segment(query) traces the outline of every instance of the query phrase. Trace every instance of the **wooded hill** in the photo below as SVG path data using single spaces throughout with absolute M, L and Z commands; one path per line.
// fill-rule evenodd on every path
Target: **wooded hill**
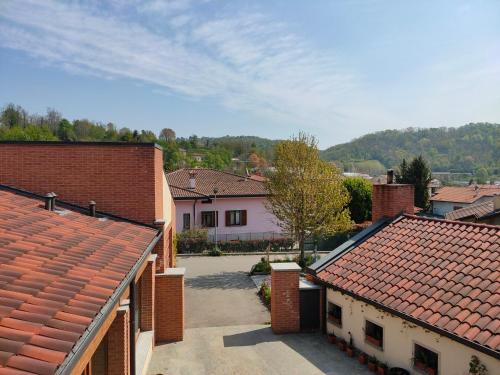
M 371 161 L 376 164 L 380 163 L 387 168 L 396 168 L 403 158 L 410 159 L 421 154 L 430 164 L 432 171 L 469 172 L 476 173 L 480 168 L 485 168 L 489 175 L 500 175 L 500 124 L 482 123 L 473 123 L 456 128 L 409 128 L 402 130 L 387 130 L 366 135 L 347 143 L 331 147 L 321 152 L 322 157 L 327 160 L 339 162 L 347 167 L 353 163 Z

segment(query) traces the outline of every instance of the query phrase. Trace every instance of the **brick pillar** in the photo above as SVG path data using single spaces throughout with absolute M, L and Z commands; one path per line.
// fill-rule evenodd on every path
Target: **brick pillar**
M 271 327 L 274 333 L 287 333 L 298 332 L 300 328 L 299 276 L 301 268 L 295 263 L 292 262 L 288 263 L 271 263 Z
M 156 275 L 155 300 L 155 342 L 178 341 L 182 341 L 184 332 L 184 278 L 185 268 L 169 268 L 164 273 Z
M 140 292 L 141 299 L 140 328 L 141 331 L 150 331 L 154 330 L 154 320 L 155 298 L 155 284 L 156 262 L 157 254 L 151 254 L 148 260 L 147 266 L 144 270 L 140 279 L 140 283 L 141 293 Z
M 129 319 L 130 321 L 129 305 L 124 306 L 120 306 L 117 311 L 117 314 L 107 333 L 108 339 L 108 351 L 107 355 L 108 363 L 108 375 L 126 375 L 130 374 L 130 360 L 129 356 L 130 330 Z

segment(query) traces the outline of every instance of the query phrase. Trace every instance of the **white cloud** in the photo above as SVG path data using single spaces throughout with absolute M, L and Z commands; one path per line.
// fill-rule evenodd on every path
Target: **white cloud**
M 327 127 L 334 118 L 348 114 L 341 114 L 346 95 L 356 88 L 356 78 L 338 63 L 333 54 L 314 50 L 304 41 L 287 31 L 287 27 L 261 14 L 229 14 L 209 19 L 193 16 L 189 0 L 151 1 L 142 4 L 132 0 L 114 5 L 130 8 L 131 12 L 156 12 L 175 28 L 164 33 L 154 32 L 137 20 L 132 21 L 128 18 L 111 17 L 90 3 L 82 5 L 78 3 L 64 4 L 53 1 L 26 0 L 7 3 L 0 15 L 0 46 L 23 51 L 42 61 L 75 73 L 86 72 L 104 77 L 123 77 L 153 84 L 162 90 L 192 98 L 214 98 L 230 109 L 247 111 L 257 115 L 295 124 Z

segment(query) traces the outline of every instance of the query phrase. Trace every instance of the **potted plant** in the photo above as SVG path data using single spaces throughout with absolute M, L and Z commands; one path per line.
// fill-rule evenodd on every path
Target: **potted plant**
M 351 344 L 349 344 L 346 349 L 346 352 L 348 356 L 352 358 L 353 356 L 354 358 L 355 350 L 355 349 L 353 345 Z
M 388 368 L 387 364 L 379 362 L 377 366 L 377 374 L 380 375 L 385 375 L 387 374 Z
M 368 359 L 368 367 L 370 371 L 375 372 L 377 371 L 377 364 L 378 362 L 375 356 L 370 356 Z
M 329 333 L 327 338 L 329 343 L 332 344 L 336 344 L 336 337 L 334 333 L 332 332 L 333 333 Z
M 367 355 L 365 353 L 361 352 L 358 357 L 358 362 L 363 365 L 365 365 L 367 362 Z
M 342 351 L 345 351 L 346 349 L 346 341 L 343 339 L 341 339 L 337 344 L 339 349 Z

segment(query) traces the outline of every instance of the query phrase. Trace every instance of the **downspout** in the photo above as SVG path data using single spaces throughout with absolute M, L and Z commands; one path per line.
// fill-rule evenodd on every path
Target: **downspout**
M 130 325 L 129 332 L 130 330 L 129 339 L 130 375 L 135 375 L 136 373 L 136 328 L 136 321 L 135 317 L 136 311 L 136 290 L 137 286 L 134 279 L 130 282 L 130 286 L 129 293 L 130 302 L 129 309 L 130 307 L 129 319 Z
M 193 205 L 193 229 L 196 229 L 196 207 L 197 199 L 195 199 Z

